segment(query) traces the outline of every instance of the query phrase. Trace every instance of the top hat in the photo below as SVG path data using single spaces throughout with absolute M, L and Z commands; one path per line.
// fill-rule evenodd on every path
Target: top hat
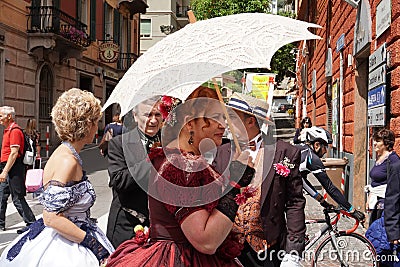
M 229 99 L 227 106 L 228 106 L 236 110 L 252 115 L 268 124 L 273 124 L 267 115 L 268 115 L 268 110 L 269 106 L 267 102 L 264 100 L 258 99 L 249 95 L 247 95 L 235 92 Z

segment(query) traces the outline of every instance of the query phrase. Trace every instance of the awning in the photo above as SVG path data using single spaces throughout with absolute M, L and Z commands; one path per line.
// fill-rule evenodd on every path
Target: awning
M 118 7 L 119 9 L 128 10 L 130 14 L 130 18 L 132 19 L 134 14 L 139 13 L 145 14 L 146 13 L 146 9 L 149 7 L 146 0 L 118 0 Z

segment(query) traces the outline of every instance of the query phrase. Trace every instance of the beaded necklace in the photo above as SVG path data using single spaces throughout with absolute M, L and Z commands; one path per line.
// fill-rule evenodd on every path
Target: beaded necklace
M 83 164 L 82 160 L 81 158 L 75 149 L 69 142 L 65 141 L 63 141 L 62 144 L 66 145 L 71 151 L 72 153 L 78 161 L 81 167 Z

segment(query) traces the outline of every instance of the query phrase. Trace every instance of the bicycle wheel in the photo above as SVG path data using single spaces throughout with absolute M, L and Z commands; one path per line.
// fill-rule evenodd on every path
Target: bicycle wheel
M 312 266 L 316 267 L 325 266 L 349 266 L 354 267 L 377 266 L 377 258 L 375 250 L 372 244 L 362 235 L 355 233 L 339 233 L 335 235 L 336 237 L 336 242 L 340 252 L 338 254 L 333 244 L 332 237 L 328 236 L 320 243 L 315 251 L 315 253 Z M 341 263 L 339 254 L 343 260 L 346 264 Z

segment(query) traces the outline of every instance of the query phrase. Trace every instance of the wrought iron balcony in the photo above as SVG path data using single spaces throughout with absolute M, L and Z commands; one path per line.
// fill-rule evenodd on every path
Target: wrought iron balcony
M 121 53 L 120 52 L 119 57 L 117 64 L 117 69 L 125 71 L 128 70 L 131 65 L 137 60 L 138 57 L 139 56 L 134 53 Z
M 27 30 L 28 34 L 37 36 L 39 34 L 43 37 L 44 34 L 54 34 L 60 37 L 64 38 L 68 41 L 76 45 L 83 47 L 88 47 L 91 42 L 90 38 L 87 33 L 87 25 L 86 25 L 73 17 L 52 6 L 40 6 L 36 7 L 28 7 L 30 10 L 30 14 L 28 15 L 27 26 Z

